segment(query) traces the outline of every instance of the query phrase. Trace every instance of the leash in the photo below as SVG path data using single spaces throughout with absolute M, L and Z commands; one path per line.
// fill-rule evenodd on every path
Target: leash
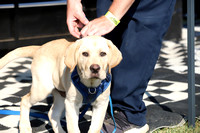
M 0 110 L 0 114 L 3 115 L 20 115 L 20 111 L 4 110 Z M 30 116 L 32 117 L 41 118 L 47 120 L 49 120 L 48 116 L 44 114 L 36 113 L 31 113 L 30 111 Z
M 116 123 L 114 117 L 113 109 L 111 96 L 109 96 L 110 107 L 112 119 L 114 124 L 114 129 L 112 133 L 115 133 L 117 128 L 116 125 Z
M 4 110 L 0 110 L 0 115 L 20 115 L 20 111 L 5 110 Z M 29 115 L 32 117 L 39 118 L 41 118 L 49 121 L 49 119 L 47 115 L 38 113 L 33 113 L 31 111 Z M 62 126 L 66 126 L 66 122 L 65 122 L 61 120 L 61 124 Z
M 83 103 L 86 103 L 86 106 L 79 116 L 79 119 L 80 121 L 91 106 L 91 103 L 95 101 L 100 94 L 101 94 L 107 89 L 111 82 L 112 76 L 109 74 L 106 75 L 106 77 L 101 83 L 98 87 L 94 88 L 89 88 L 85 86 L 85 85 L 80 82 L 80 78 L 77 71 L 77 66 L 72 73 L 71 76 L 72 83 L 74 84 L 74 85 L 82 95 L 83 97 Z M 5 115 L 20 115 L 20 111 L 2 110 L 0 110 L 0 114 Z M 109 95 L 110 106 L 111 114 L 114 124 L 114 129 L 112 133 L 115 133 L 116 131 L 116 126 L 114 117 L 113 113 L 112 100 L 110 96 Z M 35 113 L 30 113 L 30 116 L 38 118 L 42 118 L 46 120 L 49 120 L 47 115 L 43 114 Z M 61 125 L 66 125 L 66 123 L 61 121 Z M 58 91 L 61 95 L 61 96 L 65 96 L 60 92 Z M 103 131 L 100 132 L 103 133 Z
M 20 111 L 4 110 L 0 110 L 0 115 L 20 115 Z M 115 133 L 116 131 L 116 125 L 113 112 L 112 100 L 110 96 L 109 95 L 109 99 L 111 114 L 113 121 L 114 125 L 114 129 L 112 133 Z M 31 113 L 30 111 L 30 116 L 33 117 L 37 118 L 41 118 L 49 121 L 49 119 L 47 115 L 38 113 Z M 79 116 L 79 120 L 81 120 L 85 114 L 91 106 L 91 104 L 87 104 L 86 106 Z M 66 126 L 66 122 L 61 121 L 61 124 L 62 126 Z M 101 132 L 102 133 L 103 133 L 102 129 Z

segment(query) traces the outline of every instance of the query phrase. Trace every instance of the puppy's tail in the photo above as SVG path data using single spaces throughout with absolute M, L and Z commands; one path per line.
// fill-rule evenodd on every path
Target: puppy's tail
M 0 69 L 2 68 L 10 62 L 18 58 L 25 57 L 29 57 L 33 58 L 34 54 L 36 51 L 37 50 L 41 47 L 39 46 L 28 46 L 26 47 L 21 47 L 14 50 L 10 52 L 0 59 Z

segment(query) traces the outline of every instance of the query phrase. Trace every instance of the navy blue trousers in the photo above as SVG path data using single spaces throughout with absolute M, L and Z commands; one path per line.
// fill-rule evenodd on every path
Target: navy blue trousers
M 122 52 L 123 58 L 122 62 L 116 67 L 112 70 L 113 80 L 111 92 L 111 96 L 113 100 L 113 107 L 123 110 L 128 119 L 128 121 L 139 126 L 142 126 L 146 124 L 146 107 L 142 99 L 147 87 L 147 85 L 152 75 L 156 62 L 158 58 L 162 43 L 162 39 L 170 24 L 172 14 L 174 10 L 175 0 L 136 0 L 130 9 L 122 19 L 120 23 L 112 32 L 105 36 L 107 38 L 111 40 L 120 50 Z M 97 17 L 104 15 L 108 10 L 113 0 L 97 0 Z

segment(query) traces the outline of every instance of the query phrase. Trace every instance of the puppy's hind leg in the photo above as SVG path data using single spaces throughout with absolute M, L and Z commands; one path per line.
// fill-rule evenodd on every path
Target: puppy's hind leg
M 54 97 L 54 101 L 50 110 L 48 114 L 50 122 L 51 122 L 53 129 L 55 133 L 65 133 L 65 132 L 62 128 L 60 121 L 62 114 L 64 110 L 65 106 L 64 102 L 65 98 L 60 95 L 57 90 L 54 90 L 52 93 Z
M 31 93 L 26 94 L 28 95 L 23 96 L 22 101 L 21 99 L 20 110 L 20 123 L 19 125 L 20 133 L 31 133 L 32 131 L 31 126 L 29 120 L 30 107 L 33 105 L 30 103 L 30 97 Z
M 31 92 L 24 96 L 21 101 L 20 108 L 20 121 L 19 125 L 20 133 L 31 133 L 32 131 L 29 119 L 29 115 L 31 106 L 36 103 L 43 100 L 50 94 L 53 89 L 53 86 L 52 89 L 48 89 L 44 86 L 37 82 L 38 83 L 33 84 L 31 88 Z

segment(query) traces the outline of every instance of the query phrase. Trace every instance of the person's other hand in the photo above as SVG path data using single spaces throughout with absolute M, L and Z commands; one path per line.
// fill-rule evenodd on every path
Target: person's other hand
M 91 21 L 85 26 L 83 28 L 81 31 L 81 35 L 84 37 L 87 36 L 96 35 L 101 36 L 107 34 L 112 31 L 115 27 L 115 25 L 109 20 L 104 16 L 97 18 Z
M 80 38 L 81 34 L 79 30 L 79 28 L 81 28 L 89 22 L 84 13 L 82 9 L 82 5 L 80 0 L 68 0 L 67 3 L 67 24 L 69 31 L 74 37 L 79 38 Z

